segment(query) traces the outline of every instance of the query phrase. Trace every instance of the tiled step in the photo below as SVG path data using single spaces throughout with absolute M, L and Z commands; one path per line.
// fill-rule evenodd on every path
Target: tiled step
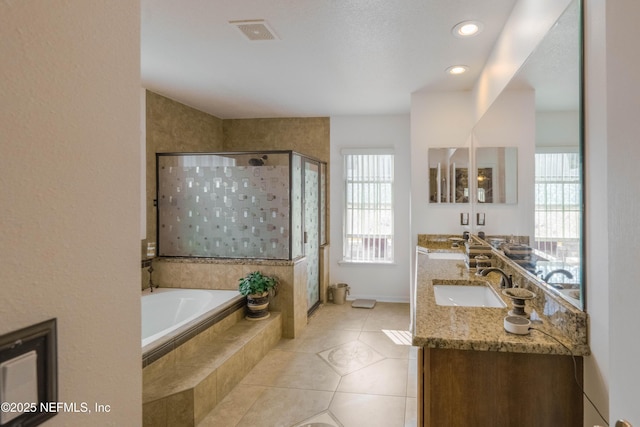
M 281 314 L 273 311 L 268 319 L 253 321 L 242 319 L 227 329 L 213 336 L 209 334 L 202 334 L 145 368 L 143 391 L 143 426 L 194 426 L 223 399 L 281 338 L 282 332 Z

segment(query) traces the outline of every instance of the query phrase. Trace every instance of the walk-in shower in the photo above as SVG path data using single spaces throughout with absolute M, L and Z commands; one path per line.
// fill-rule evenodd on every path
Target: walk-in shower
M 293 260 L 303 256 L 307 257 L 309 308 L 319 302 L 319 249 L 326 241 L 326 163 L 292 151 L 269 151 L 265 152 L 201 153 L 157 153 L 157 205 L 158 255 L 162 257 L 215 258 Z

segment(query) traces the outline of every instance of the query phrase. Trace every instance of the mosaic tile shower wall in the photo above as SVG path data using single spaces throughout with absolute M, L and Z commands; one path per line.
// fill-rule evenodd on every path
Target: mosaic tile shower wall
M 268 157 L 259 155 L 167 154 L 158 154 L 158 252 L 161 256 L 290 259 L 290 212 L 289 153 L 270 153 Z

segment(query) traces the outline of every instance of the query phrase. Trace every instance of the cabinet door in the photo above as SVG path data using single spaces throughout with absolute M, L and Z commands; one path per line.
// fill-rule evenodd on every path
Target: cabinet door
M 575 379 L 582 381 L 582 357 L 576 357 L 575 376 L 572 356 L 445 349 L 427 349 L 423 351 L 424 378 L 422 402 L 423 426 L 479 426 L 507 426 L 530 427 L 550 426 L 583 427 L 583 407 L 582 392 Z

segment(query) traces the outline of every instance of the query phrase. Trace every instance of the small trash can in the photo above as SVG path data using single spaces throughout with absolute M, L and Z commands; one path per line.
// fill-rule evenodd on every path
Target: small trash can
M 336 304 L 340 305 L 344 304 L 346 300 L 346 296 L 349 292 L 350 289 L 348 285 L 344 283 L 338 283 L 329 287 L 329 300 Z

